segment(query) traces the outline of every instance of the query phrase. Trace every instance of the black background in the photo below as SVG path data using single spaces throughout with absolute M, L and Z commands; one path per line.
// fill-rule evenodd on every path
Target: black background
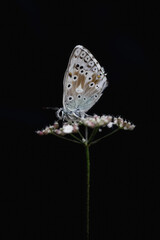
M 1 220 L 0 233 L 5 235 L 0 239 L 7 239 L 15 237 L 19 239 L 77 239 L 85 239 L 85 218 L 86 180 L 85 176 L 86 166 L 84 150 L 81 146 L 64 141 L 52 136 L 41 137 L 35 134 L 35 131 L 53 123 L 56 118 L 53 111 L 42 109 L 47 106 L 62 107 L 63 83 L 63 78 L 71 51 L 78 44 L 83 45 L 91 51 L 108 73 L 109 87 L 105 90 L 103 95 L 89 113 L 119 115 L 132 122 L 137 126 L 133 132 L 122 131 L 91 148 L 91 240 L 104 239 L 155 239 L 159 226 L 157 219 L 159 214 L 159 176 L 158 155 L 155 154 L 154 141 L 158 120 L 155 114 L 156 79 L 154 77 L 154 68 L 153 57 L 156 52 L 155 39 L 155 28 L 156 6 L 142 1 L 122 1 L 86 2 L 76 1 L 72 3 L 59 1 L 46 1 L 18 0 L 16 1 L 4 1 L 1 6 L 0 11 L 1 20 L 0 55 L 1 62 L 0 71 L 1 84 L 0 89 L 1 145 L 0 172 L 0 214 Z

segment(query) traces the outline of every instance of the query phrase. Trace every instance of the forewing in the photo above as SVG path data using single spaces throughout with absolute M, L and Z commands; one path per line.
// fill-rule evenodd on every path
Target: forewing
M 94 57 L 87 49 L 80 45 L 79 45 L 74 48 L 72 53 L 70 57 L 67 69 L 65 73 L 64 80 L 63 106 L 66 111 L 71 111 L 75 112 L 77 109 L 81 112 L 87 112 L 98 100 L 101 96 L 103 91 L 107 86 L 108 84 L 105 72 L 98 62 Z

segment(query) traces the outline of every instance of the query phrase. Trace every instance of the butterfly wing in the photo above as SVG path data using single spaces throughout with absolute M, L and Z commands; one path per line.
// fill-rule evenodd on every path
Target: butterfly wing
M 98 62 L 94 57 L 87 49 L 80 45 L 77 45 L 73 50 L 70 57 L 67 69 L 64 76 L 63 87 L 64 87 L 63 98 L 63 107 L 65 112 L 72 112 L 74 113 L 78 111 L 83 114 L 89 110 L 98 100 L 101 96 L 103 91 L 107 86 L 108 84 L 105 72 Z

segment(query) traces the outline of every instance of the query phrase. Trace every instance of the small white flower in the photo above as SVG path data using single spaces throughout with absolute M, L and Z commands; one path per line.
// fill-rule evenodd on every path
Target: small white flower
M 114 124 L 117 125 L 118 125 L 118 121 L 117 117 L 114 117 Z
M 94 119 L 96 123 L 97 124 L 101 124 L 101 117 L 96 115 L 95 114 Z
M 108 128 L 112 128 L 113 124 L 113 122 L 110 122 L 107 124 Z
M 132 124 L 131 130 L 135 130 L 133 129 L 137 126 L 133 124 Z
M 63 132 L 67 134 L 74 132 L 73 131 L 73 126 L 71 125 L 64 125 L 63 128 Z
M 127 121 L 120 117 L 113 117 L 110 115 L 103 115 L 101 116 L 95 115 L 93 116 L 89 116 L 85 118 L 81 118 L 78 122 L 78 119 L 77 122 L 65 122 L 62 127 L 60 127 L 58 122 L 54 122 L 54 124 L 49 126 L 44 129 L 43 129 L 40 131 L 35 131 L 40 135 L 55 134 L 64 136 L 66 134 L 73 134 L 78 132 L 79 130 L 79 126 L 83 125 L 93 129 L 94 128 L 98 128 L 105 127 L 112 128 L 113 126 L 114 125 L 121 129 L 126 130 L 133 130 L 135 127 L 136 126 L 129 121 Z M 99 132 L 101 132 L 101 129 L 99 129 Z M 87 140 L 83 140 L 81 141 L 85 141 Z
M 133 123 L 132 125 L 130 125 L 128 129 L 130 130 L 134 130 L 135 126 Z
M 54 132 L 55 133 L 58 135 L 63 135 L 61 136 L 65 135 L 62 130 L 63 129 L 55 129 Z
M 46 127 L 43 131 L 42 129 L 43 134 L 47 135 L 47 134 L 51 133 L 51 129 L 48 127 Z
M 102 114 L 101 119 L 104 123 L 105 124 L 106 124 L 112 121 L 112 116 L 107 115 L 109 116 L 103 115 Z
M 118 126 L 121 128 L 123 128 L 124 122 L 123 118 L 119 117 L 118 118 Z

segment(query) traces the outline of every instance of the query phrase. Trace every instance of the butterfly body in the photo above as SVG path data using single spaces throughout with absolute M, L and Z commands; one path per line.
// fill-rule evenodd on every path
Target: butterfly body
M 59 109 L 57 113 L 58 117 L 68 120 L 69 119 L 73 120 L 79 118 L 85 117 L 86 113 L 98 100 L 101 96 L 103 91 L 107 86 L 108 84 L 105 72 L 98 62 L 90 52 L 84 47 L 78 44 L 73 50 L 70 57 L 66 72 L 65 73 L 63 83 L 64 92 L 63 93 L 63 109 Z M 61 110 L 62 112 L 61 117 L 60 114 Z

